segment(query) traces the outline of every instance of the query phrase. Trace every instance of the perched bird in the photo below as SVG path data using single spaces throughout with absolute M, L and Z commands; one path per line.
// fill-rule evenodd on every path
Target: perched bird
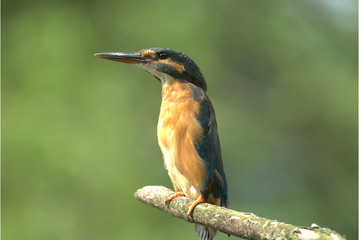
M 186 196 L 196 200 L 189 205 L 188 216 L 192 214 L 196 205 L 205 202 L 221 206 L 228 207 L 228 191 L 226 178 L 222 162 L 220 145 L 214 109 L 206 94 L 207 84 L 199 68 L 194 61 L 181 52 L 165 48 L 152 48 L 133 53 L 98 53 L 94 56 L 125 63 L 133 64 L 146 70 L 162 83 L 162 100 L 157 131 L 159 145 L 163 153 L 165 165 L 176 193 L 169 197 L 168 201 L 180 196 Z M 205 240 L 215 239 L 216 230 L 196 224 L 195 229 L 200 239 Z

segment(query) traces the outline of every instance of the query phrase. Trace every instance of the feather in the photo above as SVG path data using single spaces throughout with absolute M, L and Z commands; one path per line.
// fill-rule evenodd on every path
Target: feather
M 216 235 L 216 231 L 207 227 L 203 226 L 199 224 L 195 224 L 195 230 L 198 236 L 201 240 L 214 240 Z
M 200 124 L 202 128 L 202 141 L 199 143 L 195 143 L 195 147 L 200 157 L 206 162 L 207 169 L 207 173 L 206 180 L 201 188 L 201 192 L 207 200 L 211 193 L 215 199 L 220 198 L 220 205 L 223 206 L 228 207 L 228 190 L 226 178 L 223 167 L 220 144 L 218 134 L 217 128 L 217 124 L 213 107 L 210 101 L 207 96 L 203 93 L 200 105 L 200 110 L 197 119 Z

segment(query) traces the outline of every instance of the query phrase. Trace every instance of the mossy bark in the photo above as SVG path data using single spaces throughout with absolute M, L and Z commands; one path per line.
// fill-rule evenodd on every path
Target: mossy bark
M 147 186 L 136 191 L 135 196 L 137 199 L 149 205 L 159 209 L 172 215 L 192 223 L 198 223 L 218 230 L 224 233 L 246 239 L 269 239 L 287 239 L 310 240 L 318 239 L 333 240 L 344 240 L 345 238 L 330 229 L 325 228 L 321 228 L 315 224 L 311 227 L 299 227 L 269 219 L 259 217 L 251 213 L 240 212 L 225 208 L 209 204 L 199 204 L 195 209 L 191 217 L 187 217 L 187 210 L 186 205 L 192 202 L 192 199 L 185 197 L 179 197 L 166 204 L 165 200 L 174 192 L 171 190 L 161 186 Z

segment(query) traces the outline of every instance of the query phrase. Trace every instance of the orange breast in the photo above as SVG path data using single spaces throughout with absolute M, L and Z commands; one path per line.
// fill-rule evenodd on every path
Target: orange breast
M 164 156 L 165 164 L 174 187 L 176 191 L 183 191 L 188 197 L 197 198 L 200 194 L 200 189 L 205 179 L 205 162 L 201 159 L 196 150 L 194 144 L 201 141 L 202 128 L 196 118 L 199 113 L 200 107 L 200 103 L 193 98 L 193 93 L 191 87 L 188 83 L 183 83 L 175 81 L 164 85 L 162 91 L 162 102 L 158 126 L 158 141 Z

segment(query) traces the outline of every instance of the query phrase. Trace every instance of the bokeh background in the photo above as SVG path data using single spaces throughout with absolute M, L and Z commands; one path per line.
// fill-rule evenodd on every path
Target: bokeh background
M 254 213 L 261 216 L 307 227 L 313 223 L 335 230 L 351 239 L 357 239 L 358 189 L 357 170 L 357 2 L 340 0 L 297 1 L 275 0 L 167 1 L 33 0 L 2 0 L 2 238 L 8 240 L 74 239 L 78 240 L 109 239 L 196 239 L 194 226 L 145 205 L 134 199 L 133 194 L 137 189 L 147 185 L 172 186 L 163 165 L 162 156 L 156 140 L 156 127 L 161 98 L 161 87 L 158 81 L 144 71 L 135 67 L 93 57 L 94 52 L 127 51 L 132 52 L 151 47 L 167 47 L 183 51 L 197 62 L 208 82 L 208 93 L 216 110 L 225 168 L 229 184 L 229 195 L 232 209 Z M 216 239 L 229 239 L 226 235 L 220 233 Z

